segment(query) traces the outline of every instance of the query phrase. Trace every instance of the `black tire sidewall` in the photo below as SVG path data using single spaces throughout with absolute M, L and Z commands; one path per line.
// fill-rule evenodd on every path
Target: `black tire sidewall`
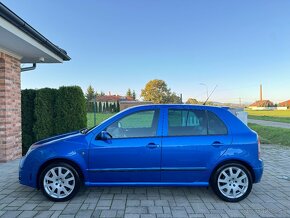
M 45 167 L 41 174 L 39 178 L 39 182 L 40 188 L 45 196 L 50 200 L 57 202 L 62 202 L 67 201 L 71 199 L 75 196 L 79 189 L 81 184 L 81 182 L 79 174 L 76 169 L 69 164 L 61 162 L 58 162 L 50 164 L 46 167 Z M 73 190 L 67 197 L 63 198 L 54 198 L 49 195 L 48 194 L 44 189 L 43 184 L 44 177 L 48 171 L 55 167 L 65 167 L 69 169 L 73 174 L 75 178 L 75 186 Z
M 213 190 L 219 198 L 225 201 L 230 202 L 238 202 L 246 198 L 250 193 L 252 189 L 252 186 L 253 182 L 251 174 L 247 168 L 243 165 L 238 163 L 227 163 L 218 168 L 214 173 L 212 178 L 211 185 L 213 189 Z M 229 198 L 223 195 L 220 191 L 218 187 L 218 182 L 217 182 L 219 175 L 223 169 L 227 168 L 229 167 L 237 167 L 243 170 L 246 174 L 248 178 L 248 187 L 247 191 L 243 195 L 238 198 Z

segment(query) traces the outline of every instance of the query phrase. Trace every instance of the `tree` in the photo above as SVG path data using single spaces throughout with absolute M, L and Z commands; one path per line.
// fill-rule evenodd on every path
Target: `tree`
M 102 113 L 102 103 L 100 102 L 96 102 L 98 105 L 98 113 Z
M 168 103 L 177 104 L 183 103 L 182 102 L 181 97 L 177 95 L 177 94 L 173 92 L 170 96 L 169 99 Z
M 154 103 L 159 104 L 164 103 L 168 103 L 170 102 L 171 92 L 166 83 L 162 80 L 155 79 L 150 81 L 146 84 L 145 88 L 141 90 L 141 95 L 144 99 L 146 101 L 151 101 Z
M 118 100 L 117 103 L 116 112 L 119 112 L 120 110 L 120 104 Z
M 106 114 L 109 110 L 109 104 L 107 100 L 106 103 L 105 109 L 106 108 L 105 110 Z
M 89 102 L 90 101 L 94 99 L 95 93 L 94 89 L 90 84 L 88 88 L 87 87 L 86 98 Z
M 100 93 L 100 96 L 105 96 L 105 94 L 102 90 Z
M 133 100 L 136 100 L 136 94 L 134 89 L 132 95 Z
M 186 104 L 199 104 L 199 103 L 196 99 L 190 98 L 186 101 Z
M 126 96 L 127 97 L 132 97 L 132 93 L 130 87 L 127 91 Z

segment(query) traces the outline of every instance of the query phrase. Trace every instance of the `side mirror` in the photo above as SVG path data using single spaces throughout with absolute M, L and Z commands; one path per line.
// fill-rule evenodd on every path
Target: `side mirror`
M 106 131 L 101 131 L 97 137 L 98 140 L 101 140 L 106 141 L 112 138 L 112 136 Z

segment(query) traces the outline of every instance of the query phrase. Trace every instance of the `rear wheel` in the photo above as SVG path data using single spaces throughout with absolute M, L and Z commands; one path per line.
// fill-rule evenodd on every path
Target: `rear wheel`
M 51 200 L 59 202 L 62 201 L 66 201 L 70 199 L 76 194 L 80 187 L 80 178 L 79 174 L 71 165 L 64 163 L 55 163 L 48 165 L 42 172 L 40 178 L 40 184 L 44 195 Z
M 223 200 L 230 202 L 237 202 L 242 200 L 248 196 L 251 191 L 252 187 L 252 178 L 250 173 L 248 169 L 242 165 L 237 163 L 230 163 L 224 165 L 217 169 L 213 176 L 212 181 L 212 186 L 215 193 Z

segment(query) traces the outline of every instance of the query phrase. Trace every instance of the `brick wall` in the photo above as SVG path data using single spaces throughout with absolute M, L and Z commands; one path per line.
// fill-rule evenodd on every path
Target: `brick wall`
M 20 61 L 13 57 L 4 53 L 0 52 L 0 162 L 4 162 L 15 159 L 21 156 L 22 152 L 21 139 L 21 94 L 20 71 Z

